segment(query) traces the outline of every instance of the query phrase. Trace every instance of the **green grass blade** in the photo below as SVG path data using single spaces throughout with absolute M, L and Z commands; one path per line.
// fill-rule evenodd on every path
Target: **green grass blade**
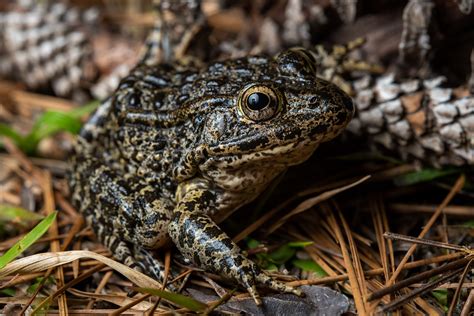
M 296 259 L 292 261 L 293 265 L 305 271 L 309 271 L 314 273 L 316 276 L 321 278 L 329 275 L 322 269 L 322 267 L 312 260 L 306 260 Z
M 23 136 L 18 133 L 9 126 L 5 124 L 0 123 L 0 134 L 1 136 L 5 136 L 11 139 L 16 143 L 18 144 L 19 143 L 23 140 Z
M 22 151 L 28 154 L 33 154 L 39 142 L 44 138 L 60 131 L 67 131 L 73 134 L 77 134 L 80 130 L 82 124 L 80 120 L 82 117 L 91 113 L 100 105 L 100 101 L 96 100 L 89 103 L 81 107 L 76 108 L 68 112 L 52 111 L 47 111 L 38 118 L 29 134 L 27 136 L 23 136 L 18 133 L 9 126 L 4 124 L 0 124 L 0 136 L 5 136 L 13 140 Z
M 83 118 L 82 117 L 90 114 L 99 106 L 101 102 L 98 100 L 94 100 L 82 106 L 75 108 L 72 110 L 67 112 L 67 114 L 77 119 Z
M 431 293 L 442 307 L 443 307 L 444 310 L 447 311 L 449 306 L 448 305 L 448 290 L 446 289 L 438 289 L 440 290 L 435 290 L 431 292 Z
M 45 218 L 39 223 L 27 234 L 13 246 L 4 254 L 0 258 L 0 270 L 4 267 L 29 247 L 41 237 L 45 233 L 56 218 L 57 212 L 53 212 Z
M 6 289 L 1 289 L 0 292 L 1 293 L 7 296 L 9 296 L 14 297 L 16 294 L 16 290 L 12 288 L 4 288 Z
M 184 295 L 163 290 L 150 288 L 133 288 L 138 292 L 151 294 L 160 297 L 192 311 L 197 312 L 204 311 L 208 307 L 206 304 Z
M 468 228 L 474 228 L 474 220 L 470 220 L 466 222 L 461 225 Z
M 297 241 L 293 242 L 289 242 L 286 244 L 290 247 L 295 248 L 303 248 L 307 246 L 311 245 L 315 242 L 311 241 Z
M 19 221 L 33 221 L 40 220 L 45 217 L 35 212 L 29 211 L 23 208 L 10 205 L 6 204 L 0 204 L 0 222 Z
M 277 264 L 284 264 L 294 256 L 296 252 L 296 249 L 291 247 L 287 244 L 285 244 L 269 254 L 268 257 L 271 262 Z
M 81 124 L 80 120 L 72 116 L 67 113 L 54 111 L 47 111 L 37 120 L 30 133 L 28 136 L 37 142 L 43 138 L 52 134 L 59 131 L 66 131 L 70 132 L 74 134 L 78 132 L 81 128 Z
M 60 131 L 67 131 L 73 134 L 77 134 L 79 132 L 82 125 L 80 120 L 64 112 L 48 111 L 38 118 L 29 134 L 24 138 L 24 145 L 19 148 L 28 154 L 32 154 L 35 150 L 38 144 L 42 139 Z
M 458 168 L 449 168 L 445 169 L 423 169 L 419 171 L 409 173 L 399 176 L 394 179 L 394 183 L 399 186 L 406 186 L 424 182 L 432 181 L 432 180 L 454 174 L 459 173 L 461 170 Z

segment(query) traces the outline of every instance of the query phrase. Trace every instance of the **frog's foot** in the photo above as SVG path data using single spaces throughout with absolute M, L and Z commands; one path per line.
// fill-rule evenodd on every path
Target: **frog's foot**
M 133 250 L 133 256 L 135 261 L 141 272 L 157 280 L 162 283 L 165 278 L 165 266 L 163 262 L 155 257 L 151 251 L 135 246 Z M 173 276 L 175 273 L 170 272 Z M 169 275 L 168 280 L 171 279 Z
M 266 274 L 262 271 L 260 271 L 260 273 L 256 275 L 256 280 L 258 284 L 261 284 L 265 286 L 276 291 L 294 294 L 301 297 L 305 294 L 300 290 L 293 287 L 289 286 L 284 283 L 277 281 Z
M 235 272 L 233 273 L 239 283 L 244 286 L 257 305 L 261 305 L 262 301 L 256 289 L 256 286 L 265 287 L 272 289 L 279 292 L 294 294 L 298 296 L 302 296 L 305 294 L 301 291 L 276 280 L 269 276 L 258 267 L 255 263 L 241 255 L 237 255 L 242 262 L 238 265 L 234 264 L 232 268 Z
M 279 291 L 301 295 L 300 291 L 279 282 L 264 274 L 255 263 L 245 257 L 238 246 L 214 223 L 210 217 L 205 214 L 199 213 L 199 206 L 202 209 L 208 207 L 212 200 L 212 192 L 196 190 L 191 192 L 193 194 L 186 193 L 181 199 L 168 226 L 168 232 L 173 241 L 183 256 L 194 261 L 194 263 L 205 270 L 212 271 L 228 279 L 236 281 L 248 291 L 259 306 L 262 302 L 256 289 L 257 286 L 265 286 Z
M 165 266 L 163 262 L 154 256 L 152 251 L 136 246 L 132 246 L 128 243 L 111 235 L 103 238 L 99 238 L 112 252 L 115 258 L 116 259 L 124 264 L 137 271 L 145 274 L 157 280 L 162 283 L 165 278 Z M 170 270 L 171 277 L 177 276 L 176 272 Z M 176 289 L 172 286 L 167 284 L 167 288 L 171 290 Z

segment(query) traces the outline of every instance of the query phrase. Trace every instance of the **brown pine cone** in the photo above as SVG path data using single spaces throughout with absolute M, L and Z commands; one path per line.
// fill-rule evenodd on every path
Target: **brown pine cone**
M 7 12 L 0 12 L 0 77 L 23 82 L 32 90 L 50 90 L 58 96 L 71 96 L 76 92 L 85 88 L 96 77 L 96 71 L 92 56 L 92 48 L 81 26 L 82 24 L 91 22 L 97 18 L 97 10 L 89 10 L 82 12 L 61 2 L 49 5 L 40 4 L 25 6 L 16 5 Z
M 445 78 L 439 77 L 423 80 L 418 79 L 404 80 L 396 80 L 393 74 L 379 77 L 375 80 L 368 76 L 362 78 L 353 83 L 355 94 L 354 98 L 357 109 L 356 116 L 350 124 L 348 130 L 353 133 L 365 136 L 370 141 L 400 154 L 403 159 L 415 158 L 436 166 L 449 164 L 453 165 L 474 164 L 474 98 L 469 92 L 467 88 L 448 88 L 443 86 Z

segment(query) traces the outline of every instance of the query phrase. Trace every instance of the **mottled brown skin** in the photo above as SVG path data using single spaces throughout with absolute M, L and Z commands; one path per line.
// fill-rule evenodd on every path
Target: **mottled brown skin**
M 290 166 L 303 162 L 309 157 L 320 143 L 330 140 L 342 131 L 353 115 L 353 106 L 350 98 L 334 85 L 315 77 L 314 58 L 304 49 L 291 49 L 273 58 L 257 56 L 213 63 L 201 69 L 162 65 L 155 66 L 139 65 L 123 80 L 114 95 L 102 104 L 83 129 L 78 139 L 70 181 L 75 205 L 81 210 L 101 241 L 113 251 L 116 258 L 161 280 L 163 271 L 161 263 L 154 258 L 150 249 L 156 249 L 172 241 L 184 257 L 191 260 L 200 267 L 234 280 L 247 289 L 256 301 L 260 303 L 255 287 L 261 285 L 280 291 L 300 294 L 301 292 L 274 280 L 261 271 L 217 225 L 239 207 L 255 199 L 275 177 Z

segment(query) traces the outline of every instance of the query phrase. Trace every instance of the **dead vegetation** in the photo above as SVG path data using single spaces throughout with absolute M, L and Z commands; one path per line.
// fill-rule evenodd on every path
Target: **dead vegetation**
M 386 155 L 371 153 L 364 142 L 340 142 L 325 145 L 307 162 L 288 171 L 260 200 L 246 206 L 225 222 L 226 229 L 254 259 L 273 274 L 295 286 L 321 285 L 338 291 L 331 302 L 319 302 L 319 311 L 341 303 L 341 311 L 363 315 L 394 313 L 400 315 L 471 315 L 474 303 L 473 273 L 474 203 L 472 166 L 439 169 L 423 168 L 416 162 L 402 162 Z M 38 220 L 33 214 L 48 215 L 58 210 L 57 218 L 46 233 L 24 252 L 23 256 L 0 270 L 0 302 L 4 313 L 12 315 L 44 311 L 50 314 L 133 315 L 137 314 L 214 313 L 252 312 L 255 307 L 246 293 L 216 276 L 180 263 L 173 248 L 156 251 L 169 269 L 179 269 L 180 275 L 164 284 L 174 284 L 178 291 L 197 300 L 165 294 L 164 285 L 114 261 L 108 251 L 95 240 L 92 232 L 69 202 L 66 175 L 68 154 L 73 136 L 65 132 L 43 135 L 28 156 L 20 149 L 18 141 L 9 137 L 0 138 L 3 148 L 0 156 L 0 252 L 5 253 L 33 228 Z M 220 47 L 210 52 L 202 52 L 200 46 L 190 43 L 189 51 L 197 50 L 197 57 L 237 56 L 251 52 L 268 52 L 286 45 L 288 38 L 300 45 L 314 41 L 297 27 L 293 28 L 283 13 L 285 0 L 265 8 L 265 0 L 253 5 L 247 3 L 213 13 L 208 21 L 215 31 L 208 39 Z M 72 112 L 78 106 L 72 101 L 28 91 L 20 84 L 2 80 L 0 84 L 0 120 L 26 136 L 45 110 Z M 313 312 L 314 296 L 303 299 L 262 291 L 270 315 L 286 303 L 299 311 Z M 150 12 L 124 11 L 108 11 L 105 22 L 113 24 L 124 19 L 134 26 L 136 34 L 142 34 L 141 27 L 150 23 Z M 242 16 L 267 31 L 272 40 L 265 42 L 263 35 L 253 39 Z M 286 25 L 286 38 L 272 32 L 272 23 Z M 398 47 L 382 47 L 386 55 L 374 58 L 381 61 Z M 354 25 L 355 34 L 366 26 L 362 20 Z M 32 212 L 25 214 L 10 210 L 14 208 Z M 79 113 L 75 118 L 84 120 L 87 114 Z M 344 17 L 350 20 L 353 14 L 346 10 Z M 368 51 L 376 44 L 371 40 L 369 36 Z M 320 24 L 315 30 L 325 30 L 326 24 Z M 343 39 L 344 25 L 337 30 Z M 344 302 L 342 294 L 351 299 Z M 125 42 L 129 34 L 120 38 Z M 321 7 L 330 5 L 323 1 Z

